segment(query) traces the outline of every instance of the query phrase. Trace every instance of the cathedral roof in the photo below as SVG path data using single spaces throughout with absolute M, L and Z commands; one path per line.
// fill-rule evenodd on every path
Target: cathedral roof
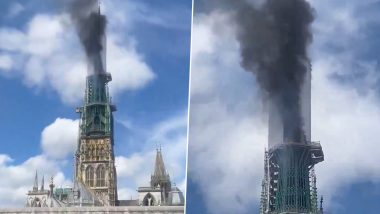
M 184 196 L 183 194 L 178 187 L 173 187 L 169 194 L 169 204 L 172 205 L 179 206 L 184 205 Z
M 74 191 L 79 192 L 79 201 L 81 202 L 75 202 L 75 200 L 74 195 L 71 195 L 70 202 L 71 204 L 79 203 L 83 205 L 92 205 L 92 206 L 96 205 L 100 205 L 102 204 L 100 200 L 93 191 L 80 181 L 79 180 L 75 180 L 74 183 Z

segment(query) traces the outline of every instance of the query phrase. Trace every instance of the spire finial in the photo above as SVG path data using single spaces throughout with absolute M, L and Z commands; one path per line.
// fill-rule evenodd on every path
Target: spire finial
M 157 152 L 161 152 L 162 150 L 162 144 L 161 143 L 157 143 L 156 146 L 156 150 Z
M 37 169 L 35 173 L 35 178 L 34 182 L 33 191 L 38 191 L 38 176 Z

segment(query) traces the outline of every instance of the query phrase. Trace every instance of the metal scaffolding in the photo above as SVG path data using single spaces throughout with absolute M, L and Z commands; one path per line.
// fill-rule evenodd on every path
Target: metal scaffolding
M 269 151 L 265 151 L 264 172 L 264 178 L 262 182 L 262 187 L 260 211 L 261 214 L 294 213 L 303 213 L 318 214 L 323 213 L 321 209 L 317 210 L 318 204 L 315 170 L 314 169 L 314 165 L 324 160 L 322 149 L 320 144 L 315 142 L 301 143 L 288 142 L 274 146 Z

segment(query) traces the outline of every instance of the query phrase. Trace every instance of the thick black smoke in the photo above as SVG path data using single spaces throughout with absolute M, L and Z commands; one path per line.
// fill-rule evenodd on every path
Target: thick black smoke
M 261 87 L 277 107 L 281 115 L 284 128 L 284 139 L 299 142 L 304 141 L 303 120 L 301 113 L 301 89 L 305 78 L 305 74 L 311 69 L 310 62 L 307 53 L 307 48 L 312 39 L 312 35 L 310 31 L 310 25 L 314 19 L 313 15 L 313 11 L 309 3 L 304 0 L 267 0 L 259 7 L 255 7 L 243 0 L 230 0 L 231 4 L 237 4 L 239 9 L 235 14 L 237 28 L 237 37 L 240 44 L 242 61 L 242 65 L 245 69 L 254 73 Z
M 74 24 L 81 43 L 83 46 L 86 53 L 87 59 L 93 73 L 100 73 L 105 72 L 102 56 L 103 43 L 105 36 L 106 21 L 106 17 L 100 14 L 97 0 L 70 0 L 69 11 Z

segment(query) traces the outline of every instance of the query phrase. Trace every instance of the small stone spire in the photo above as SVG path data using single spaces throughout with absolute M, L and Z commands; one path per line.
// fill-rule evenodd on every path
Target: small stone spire
M 44 176 L 43 174 L 41 185 L 41 191 L 44 191 Z
M 50 186 L 50 197 L 53 197 L 53 191 L 55 186 L 53 182 L 53 175 L 51 178 L 49 188 Z
M 166 170 L 162 155 L 161 148 L 161 146 L 160 145 L 157 149 L 155 164 L 154 174 L 153 176 L 160 179 L 161 180 L 165 180 L 167 177 L 168 176 Z
M 157 149 L 156 158 L 155 162 L 154 173 L 151 177 L 151 187 L 155 188 L 159 188 L 161 192 L 161 202 L 162 204 L 166 204 L 169 196 L 169 192 L 171 191 L 171 184 L 170 177 L 166 170 L 162 155 L 161 146 Z
M 320 199 L 320 214 L 323 214 L 323 194 Z
M 37 170 L 36 170 L 34 183 L 33 190 L 34 191 L 38 191 L 38 177 Z

